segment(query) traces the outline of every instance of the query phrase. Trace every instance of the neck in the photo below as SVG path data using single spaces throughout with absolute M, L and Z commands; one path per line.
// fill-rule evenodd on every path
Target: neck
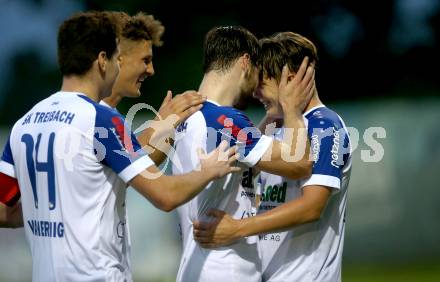
M 320 106 L 324 104 L 320 101 L 317 90 L 315 90 L 315 92 L 312 98 L 307 106 L 304 111 L 305 112 L 306 112 L 313 108 L 317 106 Z
M 237 100 L 240 94 L 237 86 L 236 79 L 232 77 L 232 72 L 222 73 L 214 71 L 211 71 L 205 74 L 199 88 L 199 93 L 207 97 L 207 99 L 211 100 L 223 106 L 233 106 Z
M 70 92 L 77 92 L 85 94 L 86 96 L 95 101 L 98 102 L 100 99 L 98 86 L 95 85 L 88 80 L 82 77 L 81 77 L 73 75 L 71 76 L 64 76 L 63 79 L 62 84 L 61 91 Z
M 110 106 L 110 107 L 114 108 L 118 107 L 117 106 L 120 102 L 122 100 L 122 96 L 119 95 L 114 92 L 113 92 L 111 96 L 105 98 L 102 100 Z

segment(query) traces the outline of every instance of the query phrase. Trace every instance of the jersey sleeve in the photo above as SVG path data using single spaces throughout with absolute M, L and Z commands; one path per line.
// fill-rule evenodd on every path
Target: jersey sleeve
M 15 205 L 15 203 L 19 200 L 21 196 L 17 179 L 15 178 L 0 172 L 0 202 L 6 205 L 11 207 Z
M 0 162 L 0 202 L 8 206 L 13 206 L 20 198 L 20 192 L 16 178 L 14 164 L 10 142 L 10 137 L 8 140 L 4 148 Z
M 248 166 L 253 167 L 261 159 L 263 155 L 272 143 L 273 139 L 267 136 L 261 134 L 258 128 L 256 128 L 246 115 L 237 111 L 230 117 L 223 115 L 218 118 L 218 122 L 223 124 L 223 130 L 231 136 L 230 143 L 231 146 L 237 145 L 240 153 L 240 161 Z
M 109 167 L 120 176 L 120 178 L 126 183 L 155 163 L 149 157 L 146 152 L 142 149 L 135 136 L 124 124 L 124 120 L 122 116 L 111 110 L 104 107 L 97 110 L 95 129 L 94 148 L 101 163 Z
M 314 164 L 313 164 L 311 177 L 303 181 L 301 186 L 319 185 L 329 187 L 338 190 L 340 189 L 341 185 L 342 170 L 347 159 L 348 155 L 343 153 L 346 151 L 344 150 L 348 145 L 348 136 L 345 130 L 340 124 L 336 123 L 329 119 L 321 119 L 318 118 L 309 120 L 308 129 L 308 134 L 310 139 L 312 156 Z
M 0 172 L 5 174 L 11 177 L 16 177 L 15 173 L 15 169 L 14 166 L 15 166 L 12 154 L 12 152 L 10 144 L 10 138 L 8 138 L 8 140 L 4 148 L 0 162 Z

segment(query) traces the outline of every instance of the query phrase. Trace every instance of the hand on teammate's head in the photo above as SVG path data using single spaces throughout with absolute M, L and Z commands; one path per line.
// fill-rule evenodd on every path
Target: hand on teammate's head
M 314 64 L 309 64 L 309 58 L 305 57 L 301 65 L 296 74 L 292 73 L 286 65 L 283 68 L 279 88 L 279 100 L 285 114 L 286 113 L 295 113 L 300 115 L 308 105 L 315 91 L 315 79 L 314 81 L 315 73 Z

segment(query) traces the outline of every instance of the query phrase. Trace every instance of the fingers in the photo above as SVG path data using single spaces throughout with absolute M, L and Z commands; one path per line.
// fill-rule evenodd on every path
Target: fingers
M 298 83 L 298 82 L 303 80 L 304 75 L 305 75 L 308 68 L 309 59 L 306 55 L 303 60 L 300 67 L 293 80 L 294 80 L 294 82 Z
M 193 114 L 201 109 L 203 106 L 202 104 L 198 104 L 200 105 L 193 106 L 187 109 L 180 114 L 180 120 L 182 121 L 186 119 Z
M 217 218 L 219 218 L 223 217 L 226 213 L 223 211 L 215 209 L 210 209 L 209 211 L 208 209 L 207 215 L 210 216 Z
M 179 114 L 184 111 L 191 107 L 199 105 L 205 102 L 207 100 L 198 94 L 192 94 L 190 95 L 183 95 L 177 96 L 172 100 L 173 105 L 174 113 Z
M 307 70 L 305 75 L 301 83 L 302 83 L 303 87 L 306 87 L 314 78 L 315 70 L 313 66 L 311 65 L 307 67 Z
M 231 157 L 237 154 L 238 150 L 238 148 L 236 145 L 228 149 L 228 157 Z
M 218 147 L 217 148 L 218 151 L 221 152 L 225 152 L 227 147 L 229 146 L 229 142 L 225 141 L 227 140 L 222 140 Z
M 205 158 L 206 154 L 204 150 L 201 148 L 197 148 L 196 151 L 199 159 L 201 159 Z
M 279 86 L 281 87 L 285 87 L 287 85 L 288 79 L 288 66 L 286 65 L 284 65 L 282 71 L 280 82 Z
M 217 247 L 217 245 L 212 243 L 200 243 L 200 245 L 202 248 L 209 249 L 213 249 Z
M 229 173 L 240 172 L 241 172 L 242 169 L 240 167 L 232 166 L 231 166 L 229 170 Z
M 228 162 L 229 165 L 233 164 L 235 162 L 239 159 L 240 155 L 237 153 L 235 154 L 234 155 L 229 157 Z
M 160 107 L 161 108 L 165 106 L 167 104 L 172 100 L 172 94 L 171 90 L 168 90 L 166 95 Z
M 212 238 L 212 232 L 211 230 L 207 230 L 195 229 L 193 231 L 194 238 L 200 238 L 202 242 L 203 241 L 207 242 L 208 240 Z
M 193 223 L 194 230 L 209 230 L 211 226 L 211 224 L 206 222 L 196 221 L 194 222 Z
M 169 100 L 169 107 L 170 107 L 169 111 L 172 113 L 180 115 L 181 114 L 188 109 L 192 107 L 200 105 L 206 101 L 206 97 L 202 96 L 198 92 L 191 90 L 192 91 L 187 91 L 182 94 L 179 94 L 174 97 L 170 102 Z
M 172 92 L 173 91 L 169 90 L 168 89 L 167 94 L 164 100 L 164 101 L 168 102 L 171 101 L 172 97 Z
M 212 243 L 212 239 L 211 237 L 201 236 L 194 235 L 194 239 L 200 244 L 209 245 L 207 244 L 211 245 Z
M 211 244 L 213 239 L 212 234 L 212 232 L 203 231 L 201 230 L 194 230 L 193 232 L 193 236 L 196 241 L 202 244 Z
M 315 72 L 313 72 L 313 74 L 305 89 L 305 91 L 307 98 L 311 98 L 313 96 L 315 83 Z

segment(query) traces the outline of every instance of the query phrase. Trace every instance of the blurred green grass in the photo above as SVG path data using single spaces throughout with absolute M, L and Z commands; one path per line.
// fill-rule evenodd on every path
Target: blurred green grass
M 435 282 L 440 281 L 440 262 L 434 263 L 431 262 L 423 264 L 419 263 L 415 264 L 391 264 L 371 265 L 367 264 L 363 265 L 343 265 L 342 281 L 347 282 Z
M 345 282 L 440 282 L 440 262 L 435 263 L 431 262 L 424 264 L 418 262 L 415 264 L 382 264 L 378 265 L 368 264 L 355 265 L 351 264 L 344 265 L 343 268 L 342 281 Z M 155 282 L 173 282 L 173 280 L 156 280 Z M 144 280 L 135 278 L 134 282 L 144 282 Z M 290 280 L 285 282 L 291 282 Z

